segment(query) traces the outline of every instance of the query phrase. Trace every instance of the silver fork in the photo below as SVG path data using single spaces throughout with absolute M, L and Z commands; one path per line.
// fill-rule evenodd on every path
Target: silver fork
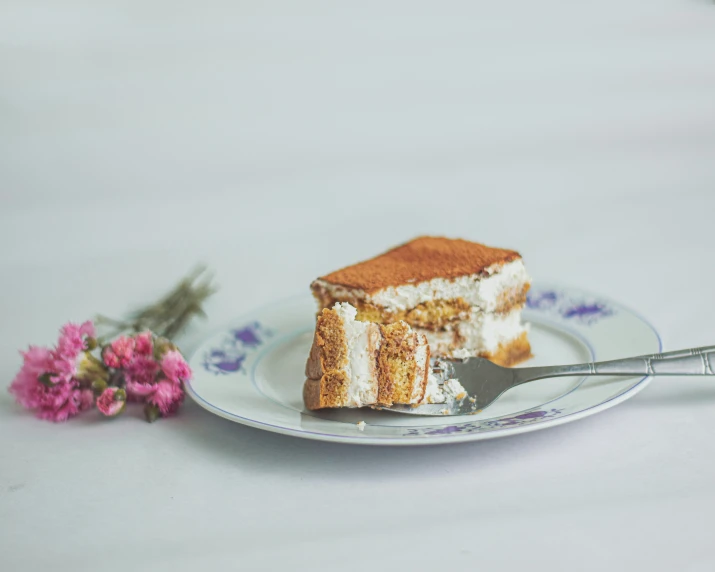
M 458 379 L 470 396 L 459 400 L 449 400 L 445 403 L 415 406 L 411 405 L 394 405 L 380 409 L 406 414 L 428 416 L 447 416 L 476 414 L 489 406 L 508 390 L 530 381 L 552 377 L 575 376 L 652 376 L 715 375 L 715 346 L 710 346 L 601 362 L 555 366 L 518 368 L 508 368 L 499 366 L 483 358 L 473 358 L 460 362 L 443 362 L 441 376 L 444 380 L 452 378 Z

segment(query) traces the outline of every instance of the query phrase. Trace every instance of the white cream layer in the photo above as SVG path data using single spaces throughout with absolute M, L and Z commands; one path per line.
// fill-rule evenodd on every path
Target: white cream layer
M 479 312 L 475 314 L 468 320 L 457 322 L 449 330 L 439 331 L 431 331 L 414 328 L 427 337 L 433 355 L 450 356 L 456 358 L 463 358 L 496 351 L 499 346 L 512 341 L 528 330 L 528 324 L 521 323 L 521 309 L 516 309 L 506 314 L 499 314 Z M 452 353 L 451 348 L 454 342 L 454 330 L 460 334 L 460 348 Z
M 411 404 L 418 403 L 422 396 L 422 383 L 424 379 L 426 369 L 430 367 L 428 356 L 428 345 L 424 343 L 422 337 L 419 335 L 420 342 L 415 352 L 416 371 L 415 380 L 412 390 L 410 402 Z
M 350 382 L 347 394 L 347 407 L 358 407 L 375 404 L 377 400 L 378 390 L 377 380 L 374 376 L 375 354 L 369 350 L 368 327 L 375 327 L 371 323 L 355 321 L 357 310 L 348 303 L 336 303 L 333 308 L 342 319 L 348 350 L 348 362 L 344 370 Z
M 527 272 L 521 258 L 505 264 L 495 264 L 485 269 L 486 276 L 479 274 L 468 275 L 450 279 L 438 278 L 414 284 L 387 287 L 373 294 L 368 294 L 361 290 L 351 289 L 320 280 L 316 282 L 326 289 L 333 298 L 340 299 L 350 296 L 354 296 L 363 301 L 377 305 L 389 311 L 398 311 L 410 309 L 422 303 L 432 300 L 449 300 L 461 298 L 471 305 L 486 312 L 494 311 L 498 305 L 500 295 L 505 292 L 522 288 L 526 284 L 531 283 L 531 279 Z

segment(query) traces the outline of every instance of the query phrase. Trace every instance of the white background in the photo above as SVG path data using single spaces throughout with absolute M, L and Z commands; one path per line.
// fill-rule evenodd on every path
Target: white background
M 423 233 L 459 236 L 521 251 L 534 278 L 589 288 L 634 308 L 657 326 L 667 350 L 715 343 L 713 299 L 715 271 L 715 5 L 705 0 L 347 2 L 3 0 L 0 10 L 0 376 L 8 385 L 20 365 L 19 347 L 53 342 L 60 324 L 102 312 L 116 315 L 157 296 L 201 259 L 214 267 L 223 290 L 207 305 L 211 320 L 196 325 L 183 342 L 187 350 L 207 332 L 256 306 L 306 290 L 312 278 Z M 446 447 L 395 449 L 329 445 L 270 434 L 224 421 L 188 402 L 176 418 L 147 426 L 136 411 L 110 422 L 90 413 L 59 426 L 36 420 L 3 393 L 0 399 L 0 567 L 4 570 L 361 570 L 635 570 L 714 570 L 715 566 L 711 520 L 715 504 L 715 382 L 707 379 L 667 378 L 621 406 L 577 423 L 508 439 Z

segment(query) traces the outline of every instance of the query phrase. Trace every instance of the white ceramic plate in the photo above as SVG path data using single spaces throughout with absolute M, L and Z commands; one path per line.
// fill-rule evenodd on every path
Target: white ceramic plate
M 213 335 L 201 344 L 190 360 L 195 377 L 188 386 L 188 394 L 205 409 L 232 421 L 292 436 L 335 442 L 378 445 L 423 445 L 495 438 L 559 425 L 597 413 L 624 401 L 645 387 L 650 378 L 560 378 L 535 381 L 511 390 L 478 415 L 442 418 L 407 416 L 369 409 L 308 412 L 302 402 L 305 363 L 312 340 L 316 308 L 313 298 L 307 295 L 271 304 L 235 321 L 235 325 Z M 531 324 L 530 340 L 535 357 L 524 365 L 550 365 L 604 360 L 660 352 L 660 338 L 652 326 L 634 312 L 614 302 L 577 289 L 540 284 L 532 287 L 523 318 Z M 358 430 L 358 421 L 366 421 L 364 431 Z

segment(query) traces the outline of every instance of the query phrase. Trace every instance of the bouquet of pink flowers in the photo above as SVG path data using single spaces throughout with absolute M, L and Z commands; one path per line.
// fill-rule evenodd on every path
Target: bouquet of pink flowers
M 20 404 L 35 413 L 38 418 L 59 422 L 63 421 L 95 406 L 105 416 L 112 417 L 121 413 L 128 402 L 143 403 L 146 419 L 151 422 L 175 414 L 185 397 L 184 383 L 191 379 L 191 369 L 169 337 L 179 332 L 194 314 L 202 313 L 199 303 L 216 290 L 207 281 L 195 288 L 191 284 L 200 272 L 188 278 L 160 302 L 134 314 L 128 322 L 98 318 L 101 322 L 111 324 L 117 333 L 134 328 L 135 334 L 119 335 L 112 342 L 102 343 L 97 339 L 94 325 L 90 320 L 80 325 L 69 323 L 62 327 L 57 345 L 52 348 L 31 346 L 23 354 L 23 365 L 8 389 Z M 141 330 L 144 325 L 161 331 L 161 335 Z
M 24 364 L 10 386 L 10 391 L 21 405 L 35 412 L 37 417 L 53 421 L 63 421 L 94 406 L 105 416 L 116 416 L 124 410 L 127 401 L 143 402 L 146 419 L 151 421 L 174 414 L 184 399 L 184 383 L 191 378 L 191 370 L 181 354 L 172 343 L 149 332 L 140 333 L 133 336 L 121 336 L 95 353 L 98 348 L 94 325 L 89 321 L 79 325 L 70 323 L 63 326 L 57 345 L 53 348 L 32 346 L 23 354 Z

